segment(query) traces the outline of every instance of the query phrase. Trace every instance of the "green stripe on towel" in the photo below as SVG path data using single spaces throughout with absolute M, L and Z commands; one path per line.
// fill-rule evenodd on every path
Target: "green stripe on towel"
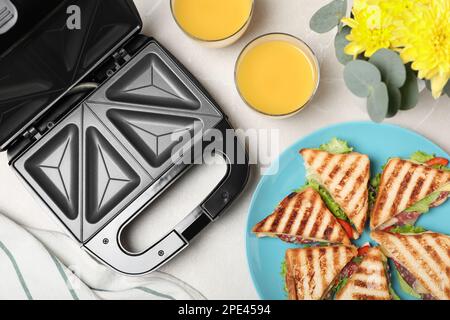
M 51 254 L 49 252 L 49 254 L 54 262 L 68 289 L 71 295 L 74 300 L 79 300 L 79 299 L 68 278 L 61 264 L 57 258 Z
M 2 249 L 8 257 L 10 259 L 19 281 L 26 295 L 29 300 L 33 300 L 32 296 L 25 281 L 17 263 L 13 255 L 12 254 L 4 244 L 0 241 L 0 249 Z

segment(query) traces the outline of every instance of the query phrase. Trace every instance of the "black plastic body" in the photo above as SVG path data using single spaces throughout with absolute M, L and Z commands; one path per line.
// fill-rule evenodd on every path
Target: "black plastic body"
M 0 150 L 5 150 L 47 110 L 66 94 L 69 89 L 75 85 L 95 68 L 108 56 L 132 36 L 138 33 L 142 26 L 142 22 L 132 0 L 62 0 L 56 1 L 16 0 L 20 18 L 17 25 L 4 35 L 0 36 L 1 49 L 0 54 Z M 67 25 L 68 18 L 67 7 L 75 5 L 80 8 L 81 28 L 72 30 Z

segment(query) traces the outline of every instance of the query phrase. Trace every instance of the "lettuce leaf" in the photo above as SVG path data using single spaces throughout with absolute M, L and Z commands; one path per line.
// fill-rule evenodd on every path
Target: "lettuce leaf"
M 391 282 L 389 285 L 389 291 L 393 300 L 401 300 L 401 299 L 397 294 L 393 288 Z
M 284 277 L 286 276 L 287 270 L 286 262 L 285 259 L 282 263 L 281 267 L 281 271 L 280 274 Z
M 349 278 L 346 277 L 341 279 L 340 280 L 336 286 L 334 287 L 333 292 L 335 296 L 347 283 L 349 279 Z
M 334 200 L 327 190 L 321 186 L 318 182 L 312 179 L 308 181 L 307 185 L 311 187 L 318 192 L 325 203 L 329 209 L 337 218 L 345 221 L 350 222 L 346 214 L 345 213 L 341 208 Z
M 379 173 L 377 175 L 370 180 L 369 189 L 369 202 L 371 208 L 374 204 L 375 204 L 378 191 L 381 180 L 382 175 L 383 174 Z
M 322 144 L 319 148 L 320 150 L 335 154 L 344 154 L 349 153 L 353 151 L 353 148 L 348 146 L 348 144 L 346 141 L 338 139 L 339 138 L 333 137 L 328 143 Z
M 417 202 L 413 205 L 405 210 L 407 212 L 412 212 L 425 213 L 429 211 L 430 210 L 430 206 L 439 198 L 441 191 L 437 191 L 432 193 L 423 199 Z
M 435 156 L 434 154 L 429 154 L 425 152 L 421 151 L 417 151 L 410 156 L 410 160 L 423 164 L 436 157 Z
M 398 226 L 390 230 L 391 233 L 407 234 L 410 233 L 422 233 L 427 231 L 427 230 L 419 226 L 408 225 L 404 225 L 402 226 Z
M 415 298 L 419 299 L 423 298 L 418 294 L 403 278 L 400 274 L 397 269 L 395 269 L 399 282 L 400 287 L 402 290 L 403 291 L 408 294 Z
M 450 168 L 442 165 L 434 165 L 436 166 L 431 166 L 434 168 L 438 170 L 449 172 L 450 172 Z
M 282 264 L 281 265 L 281 269 L 280 274 L 282 277 L 284 285 L 283 288 L 287 296 L 288 292 L 286 281 L 287 268 L 286 264 L 286 260 L 283 260 Z
M 417 151 L 410 156 L 410 160 L 417 162 L 421 164 L 425 164 L 427 162 L 435 158 L 437 156 L 434 154 L 429 154 L 422 151 Z M 440 170 L 450 172 L 450 168 L 446 166 L 440 165 L 435 165 L 431 167 L 438 170 Z

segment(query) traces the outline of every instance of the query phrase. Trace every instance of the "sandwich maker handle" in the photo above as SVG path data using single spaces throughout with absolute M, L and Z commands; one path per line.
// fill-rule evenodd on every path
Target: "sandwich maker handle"
M 224 211 L 239 195 L 243 190 L 247 182 L 250 171 L 247 153 L 243 145 L 239 143 L 228 121 L 224 119 L 216 129 L 221 130 L 224 149 L 215 151 L 223 156 L 227 164 L 227 172 L 224 178 L 205 200 L 180 222 L 165 236 L 146 250 L 137 254 L 129 252 L 121 245 L 120 233 L 138 214 L 128 217 L 122 214 L 110 223 L 84 245 L 89 252 L 117 271 L 129 275 L 141 275 L 155 270 L 168 261 L 181 251 L 188 246 L 189 242 L 208 225 L 219 217 Z M 202 150 L 209 144 L 204 143 Z M 179 172 L 184 170 L 181 166 Z
M 187 229 L 182 232 L 183 237 L 189 241 L 199 233 L 207 225 L 219 217 L 225 210 L 239 195 L 243 191 L 248 179 L 250 171 L 247 153 L 244 146 L 238 141 L 231 126 L 227 120 L 223 120 L 220 125 L 215 128 L 220 130 L 224 138 L 222 143 L 224 150 L 215 150 L 223 156 L 227 164 L 227 172 L 225 176 L 218 185 L 194 212 L 202 211 L 203 214 L 198 217 Z M 227 141 L 227 139 L 232 139 L 235 141 Z M 230 151 L 228 147 L 233 148 Z

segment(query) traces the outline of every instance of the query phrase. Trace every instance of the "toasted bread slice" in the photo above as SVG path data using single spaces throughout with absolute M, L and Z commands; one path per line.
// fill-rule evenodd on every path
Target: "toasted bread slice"
M 386 258 L 379 248 L 370 248 L 364 257 L 358 268 L 341 290 L 336 294 L 335 299 L 338 300 L 391 300 L 392 298 L 389 289 L 389 281 L 386 268 L 385 267 L 387 260 Z
M 286 285 L 288 293 L 289 300 L 319 300 L 324 298 L 328 292 L 334 281 L 344 267 L 357 253 L 357 249 L 353 247 L 338 245 L 340 246 L 317 247 L 290 249 L 286 250 Z
M 271 237 L 278 236 L 287 239 L 291 238 L 304 240 L 314 242 L 319 242 L 340 243 L 350 245 L 350 240 L 345 232 L 335 217 L 328 209 L 318 193 L 313 189 L 309 187 L 301 192 L 295 192 L 283 199 L 272 214 L 254 226 L 252 230 L 258 237 L 271 236 Z
M 370 226 L 372 230 L 382 227 L 393 218 L 427 196 L 450 183 L 450 172 L 446 172 L 405 160 L 394 158 L 388 161 L 383 171 L 376 201 L 371 213 Z
M 409 273 L 413 275 L 416 281 L 430 294 L 437 299 L 450 300 L 450 237 L 442 234 L 431 232 L 426 232 L 418 234 L 398 234 L 379 231 L 375 231 L 371 233 L 372 238 L 379 243 L 388 257 L 393 259 L 407 269 Z
M 356 229 L 356 235 L 353 237 L 357 239 L 364 229 L 368 211 L 368 184 L 370 176 L 370 161 L 367 155 L 354 152 L 346 154 L 334 154 L 314 149 L 302 149 L 300 152 L 304 159 L 309 178 L 313 178 L 327 190 L 335 201 L 343 210 Z

